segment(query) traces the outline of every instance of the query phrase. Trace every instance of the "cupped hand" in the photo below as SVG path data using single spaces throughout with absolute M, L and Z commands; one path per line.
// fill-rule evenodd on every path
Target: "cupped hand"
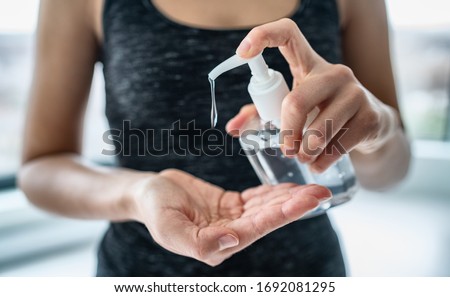
M 137 219 L 145 224 L 156 242 L 164 248 L 177 254 L 194 258 L 212 266 L 218 265 L 226 259 L 267 234 L 301 217 L 318 206 L 320 201 L 331 196 L 331 192 L 326 188 L 316 185 L 301 186 L 294 184 L 282 184 L 275 186 L 265 185 L 249 189 L 241 193 L 225 190 L 182 171 L 170 169 L 161 172 L 156 176 L 141 184 L 136 192 L 136 199 Z
M 312 49 L 296 24 L 291 19 L 283 19 L 278 21 L 262 25 L 251 30 L 237 49 L 237 54 L 244 58 L 250 58 L 255 56 L 267 47 L 278 47 L 283 56 L 289 64 L 294 80 L 292 90 L 284 99 L 282 104 L 281 129 L 283 137 L 281 141 L 283 151 L 287 156 L 296 157 L 301 161 L 310 164 L 311 169 L 317 172 L 322 172 L 340 158 L 344 154 L 356 149 L 363 153 L 369 153 L 378 150 L 394 132 L 399 125 L 399 119 L 396 111 L 379 100 L 360 84 L 349 67 L 342 65 L 328 63 Z M 241 109 L 240 113 L 228 123 L 227 130 L 232 134 L 242 130 L 243 124 L 250 118 L 256 115 L 255 105 L 248 105 Z

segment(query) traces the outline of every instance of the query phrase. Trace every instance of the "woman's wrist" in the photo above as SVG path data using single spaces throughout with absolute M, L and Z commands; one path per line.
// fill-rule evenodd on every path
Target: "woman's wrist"
M 143 222 L 143 219 L 140 211 L 141 207 L 140 207 L 142 200 L 148 196 L 148 185 L 154 181 L 158 176 L 157 174 L 153 173 L 149 173 L 131 173 L 126 182 L 124 186 L 124 190 L 122 196 L 119 207 L 124 215 L 128 220 L 133 220 Z
M 362 142 L 356 146 L 355 150 L 363 154 L 369 154 L 373 153 L 377 151 L 382 147 L 395 135 L 397 130 L 401 127 L 399 114 L 395 109 L 379 101 L 379 124 L 375 136 Z

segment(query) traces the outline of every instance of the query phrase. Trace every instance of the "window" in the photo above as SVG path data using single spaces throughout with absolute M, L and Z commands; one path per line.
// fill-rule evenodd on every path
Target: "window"
M 450 9 L 450 2 L 443 0 L 433 0 L 424 2 L 420 0 L 387 0 L 389 16 L 391 21 L 393 58 L 397 80 L 397 85 L 402 113 L 409 135 L 416 139 L 437 140 L 450 141 L 450 19 L 448 13 Z
M 29 89 L 32 77 L 34 40 L 34 33 L 37 22 L 39 0 L 0 0 L 0 177 L 11 176 L 15 174 L 19 167 L 22 136 Z M 87 123 L 84 142 L 84 152 L 87 156 L 96 160 L 105 161 L 106 157 L 101 155 L 101 151 L 104 147 L 102 141 L 102 135 L 106 130 L 106 121 L 103 113 L 104 105 L 103 79 L 101 72 L 101 65 L 96 67 L 86 119 Z
M 32 33 L 36 24 L 38 1 L 13 1 L 1 0 L 0 3 L 0 138 L 0 175 L 8 175 L 15 172 L 19 164 L 19 159 L 21 136 L 18 132 L 22 130 L 24 118 L 24 113 L 28 88 L 31 79 L 32 51 Z
M 48 274 L 53 264 L 44 255 L 57 254 L 66 255 L 61 258 L 64 264 L 70 263 L 70 252 L 79 251 L 79 248 L 87 244 L 93 245 L 89 250 L 84 249 L 87 257 L 94 254 L 94 248 L 105 227 L 105 222 L 96 221 L 90 222 L 77 221 L 50 215 L 30 206 L 22 192 L 16 189 L 6 190 L 14 187 L 14 177 L 20 165 L 20 152 L 22 143 L 22 134 L 29 89 L 32 77 L 34 40 L 34 33 L 37 22 L 39 0 L 0 0 L 0 243 L 0 274 L 8 273 L 24 264 L 26 268 L 23 274 L 32 273 L 28 269 L 35 269 L 41 265 L 39 269 Z M 101 151 L 104 147 L 102 143 L 102 135 L 106 129 L 106 124 L 104 114 L 104 99 L 103 82 L 100 65 L 96 67 L 86 119 L 86 128 L 84 142 L 84 152 L 89 158 L 104 162 L 106 157 L 101 155 Z M 95 269 L 86 264 L 82 273 L 92 274 Z M 73 274 L 72 268 L 66 271 Z

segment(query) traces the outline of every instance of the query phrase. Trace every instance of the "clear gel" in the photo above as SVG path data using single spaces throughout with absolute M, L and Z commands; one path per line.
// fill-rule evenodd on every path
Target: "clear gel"
M 215 80 L 208 78 L 210 84 L 211 90 L 211 97 L 212 101 L 211 112 L 211 128 L 213 128 L 215 127 L 217 123 L 218 115 L 216 103 L 215 92 Z

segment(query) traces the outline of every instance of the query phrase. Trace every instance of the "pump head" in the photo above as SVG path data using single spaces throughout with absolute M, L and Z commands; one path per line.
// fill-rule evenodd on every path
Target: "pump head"
M 250 68 L 252 77 L 248 86 L 248 90 L 260 116 L 265 121 L 271 121 L 278 127 L 281 115 L 281 103 L 285 96 L 289 93 L 289 89 L 283 77 L 280 73 L 269 68 L 268 67 L 261 53 L 250 59 L 245 59 L 235 55 L 229 58 L 214 68 L 208 75 L 209 80 L 214 80 L 223 73 L 247 63 Z

